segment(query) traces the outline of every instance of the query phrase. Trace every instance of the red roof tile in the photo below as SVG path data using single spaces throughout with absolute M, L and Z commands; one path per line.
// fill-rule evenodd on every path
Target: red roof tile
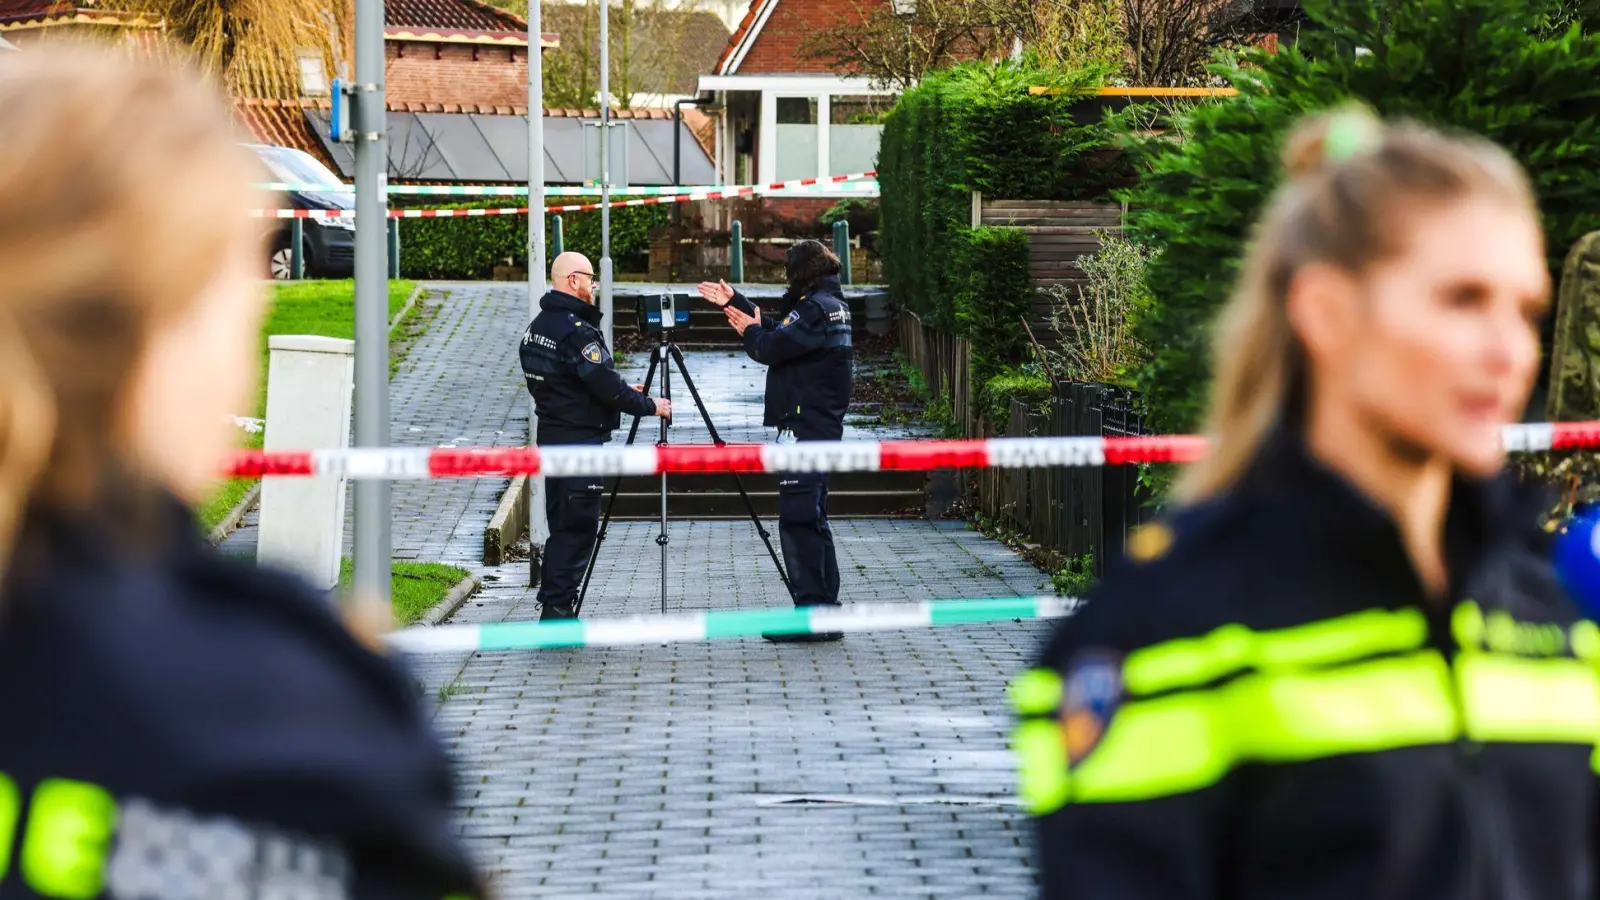
M 312 104 L 306 101 L 244 99 L 235 101 L 234 114 L 236 119 L 256 142 L 300 149 L 317 158 L 331 169 L 336 168 L 333 160 L 306 120 L 304 109 Z
M 34 18 L 57 14 L 73 10 L 77 5 L 69 0 L 0 0 L 0 21 L 16 18 Z
M 755 28 L 755 24 L 764 8 L 779 0 L 751 0 L 750 6 L 737 29 L 733 32 L 719 57 L 713 70 L 714 74 L 731 74 L 725 69 L 736 49 L 749 33 Z
M 499 32 L 526 31 L 526 20 L 479 0 L 385 0 L 385 24 L 390 27 L 412 30 L 421 29 L 448 29 Z
M 108 11 L 96 8 L 91 2 L 72 2 L 68 0 L 0 0 L 0 23 L 14 26 L 65 20 L 92 21 L 97 24 L 108 24 L 147 25 L 160 21 L 158 17 L 144 18 L 140 14 L 126 11 Z

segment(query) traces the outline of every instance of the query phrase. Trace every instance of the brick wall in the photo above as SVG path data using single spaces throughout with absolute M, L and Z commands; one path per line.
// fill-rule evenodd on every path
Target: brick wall
M 389 41 L 386 45 L 386 92 L 389 103 L 442 103 L 525 107 L 527 103 L 526 47 L 517 48 Z
M 800 45 L 824 23 L 831 24 L 842 21 L 860 21 L 862 9 L 878 4 L 886 4 L 889 0 L 779 0 L 767 21 L 735 74 L 832 74 L 826 62 L 802 58 L 799 52 Z

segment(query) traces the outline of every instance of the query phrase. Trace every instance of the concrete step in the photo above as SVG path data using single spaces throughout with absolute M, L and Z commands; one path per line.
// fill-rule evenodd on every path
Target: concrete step
M 855 472 L 837 473 L 830 479 L 829 510 L 833 518 L 882 516 L 922 510 L 925 504 L 927 475 L 920 472 Z M 737 489 L 735 476 L 728 474 L 676 475 L 668 477 L 668 516 L 692 518 L 737 518 L 749 515 Z M 632 476 L 622 479 L 613 516 L 625 519 L 653 519 L 660 515 L 660 476 Z M 777 474 L 752 473 L 738 476 L 760 516 L 769 518 L 777 516 L 779 497 Z
M 926 501 L 922 492 L 829 491 L 829 518 L 876 518 L 895 515 L 921 515 Z M 668 516 L 675 519 L 744 519 L 749 515 L 743 500 L 736 492 L 718 493 L 675 493 L 669 481 Z M 630 493 L 619 493 L 612 515 L 614 520 L 654 520 L 660 516 L 660 493 Z M 774 523 L 778 514 L 779 496 L 776 492 L 747 491 L 758 516 Z

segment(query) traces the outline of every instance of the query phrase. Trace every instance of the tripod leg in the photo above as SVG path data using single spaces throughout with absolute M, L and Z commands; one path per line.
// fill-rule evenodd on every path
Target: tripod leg
M 778 554 L 773 545 L 770 534 L 765 528 L 738 474 L 731 473 L 738 491 L 744 503 L 758 534 L 767 548 L 785 588 L 793 601 L 794 589 Z M 682 352 L 673 344 L 670 349 L 674 361 L 708 430 L 715 446 L 725 446 L 726 442 L 722 440 L 690 376 Z
M 657 538 L 657 543 L 661 550 L 661 613 L 666 613 L 667 574 L 668 522 L 668 499 L 667 476 L 664 471 L 660 477 L 660 531 Z M 661 362 L 663 396 L 670 400 L 670 383 L 671 367 L 665 362 L 671 346 L 663 332 L 662 341 L 659 350 Z M 668 441 L 669 420 L 662 418 L 658 446 L 666 446 Z
M 601 547 L 605 538 L 619 492 L 622 478 L 619 476 L 612 481 L 609 496 L 585 573 L 577 601 L 574 605 L 574 613 L 580 613 Z M 658 359 L 653 353 L 643 385 L 644 391 L 648 393 L 653 382 L 658 366 Z M 633 445 L 642 419 L 635 417 L 624 445 Z M 665 368 L 662 376 L 665 380 Z

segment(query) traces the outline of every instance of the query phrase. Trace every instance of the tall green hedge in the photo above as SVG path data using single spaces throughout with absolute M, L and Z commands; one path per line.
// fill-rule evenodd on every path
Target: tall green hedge
M 512 260 L 514 265 L 524 265 L 529 221 L 525 216 L 486 216 L 482 217 L 401 219 L 401 275 L 411 279 L 472 280 L 492 278 L 493 268 Z M 649 230 L 666 223 L 669 214 L 666 205 L 638 206 L 611 210 L 611 245 L 614 267 L 619 271 L 643 271 L 648 265 Z M 562 214 L 566 249 L 582 252 L 598 265 L 601 247 L 600 211 Z M 476 208 L 504 206 L 505 202 L 479 201 L 468 203 L 428 204 L 435 208 Z M 553 251 L 553 227 L 546 217 L 546 256 Z
M 1064 75 L 1008 62 L 966 64 L 930 75 L 901 97 L 886 119 L 877 167 L 880 186 L 880 247 L 890 289 L 897 302 L 936 327 L 952 330 L 973 342 L 980 376 L 986 376 L 1016 358 L 1025 341 L 1015 325 L 1032 303 L 1026 236 L 1007 229 L 970 227 L 972 190 L 997 199 L 1079 199 L 1104 195 L 1119 173 L 1116 163 L 1105 160 L 1115 135 L 1105 122 L 1077 122 L 1070 108 L 1098 84 L 1098 72 Z M 1049 92 L 1029 92 L 1034 87 L 1051 88 Z
M 1302 114 L 1357 97 L 1387 116 L 1402 116 L 1486 136 L 1504 145 L 1531 172 L 1543 210 L 1552 271 L 1558 275 L 1563 254 L 1578 237 L 1600 226 L 1600 37 L 1584 35 L 1577 24 L 1557 31 L 1557 18 L 1572 0 L 1306 0 L 1306 10 L 1319 28 L 1303 28 L 1299 48 L 1279 53 L 1249 52 L 1226 74 L 1241 93 L 1236 100 L 1193 108 L 1181 124 L 1185 140 L 1148 143 L 1148 169 L 1130 195 L 1133 237 L 1159 253 L 1147 272 L 1153 302 L 1136 323 L 1136 333 L 1154 356 L 1135 381 L 1148 400 L 1153 421 L 1162 431 L 1187 431 L 1196 427 L 1203 412 L 1209 369 L 1209 324 L 1227 298 L 1253 222 L 1279 177 L 1278 155 L 1284 136 Z

